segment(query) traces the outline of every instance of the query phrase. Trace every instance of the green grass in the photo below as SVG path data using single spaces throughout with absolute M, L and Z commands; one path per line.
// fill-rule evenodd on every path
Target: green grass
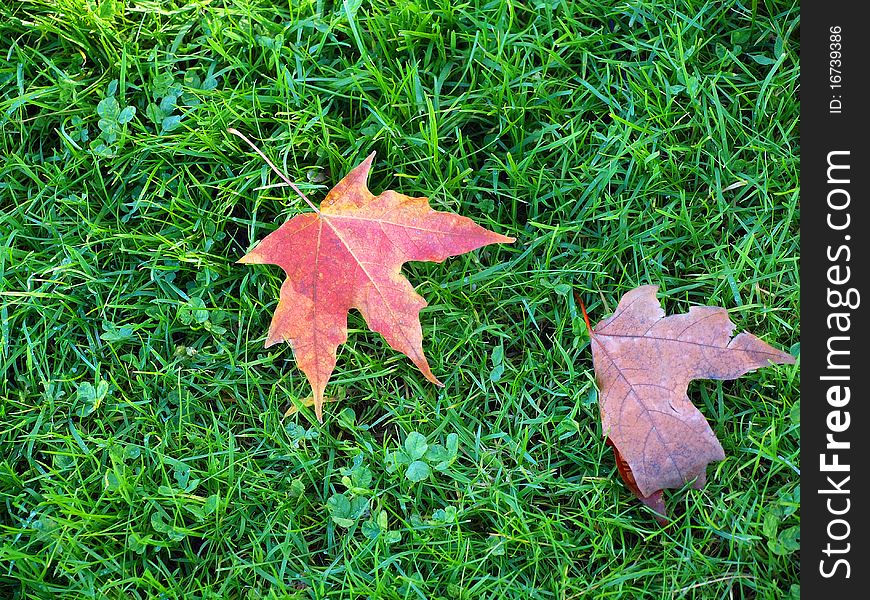
M 724 305 L 737 325 L 782 348 L 799 352 L 798 2 L 628 2 L 533 0 L 278 2 L 250 0 L 199 2 L 46 0 L 2 3 L 0 14 L 0 591 L 2 598 L 383 598 L 387 599 L 794 598 L 800 559 L 793 542 L 799 523 L 799 366 L 772 366 L 731 382 L 695 381 L 689 391 L 721 441 L 728 458 L 710 467 L 707 487 L 666 493 L 672 524 L 662 528 L 622 483 L 602 437 L 588 335 L 570 290 L 577 290 L 595 322 L 610 313 L 623 293 L 639 284 L 658 284 L 668 313 L 700 304 Z M 311 392 L 287 345 L 262 348 L 282 278 L 280 268 L 234 264 L 252 245 L 306 205 L 278 180 L 227 127 L 249 134 L 315 200 L 370 151 L 378 151 L 370 188 L 429 196 L 435 208 L 460 213 L 518 241 L 433 264 L 412 262 L 403 271 L 430 305 L 422 314 L 425 350 L 444 389 L 434 387 L 351 312 L 349 342 L 340 349 L 323 426 L 309 408 L 283 419 L 284 411 Z M 459 442 L 454 461 L 417 483 L 389 461 L 415 430 L 431 444 Z

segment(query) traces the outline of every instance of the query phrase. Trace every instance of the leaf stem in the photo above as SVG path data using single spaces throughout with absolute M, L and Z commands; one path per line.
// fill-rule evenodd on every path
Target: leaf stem
M 588 315 L 583 302 L 578 294 L 575 289 L 574 294 L 575 301 L 580 305 L 581 309 L 589 335 L 592 336 L 592 329 Z
M 235 128 L 230 127 L 226 131 L 239 137 L 244 141 L 266 162 L 268 166 L 308 204 L 319 215 L 320 211 L 314 203 L 292 182 L 288 176 L 278 169 L 266 155 L 247 137 Z

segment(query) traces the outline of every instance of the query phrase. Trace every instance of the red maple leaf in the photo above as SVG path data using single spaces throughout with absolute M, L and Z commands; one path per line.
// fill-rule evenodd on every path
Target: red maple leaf
M 431 210 L 426 197 L 413 198 L 388 189 L 375 197 L 368 189 L 366 183 L 374 155 L 374 151 L 330 191 L 318 209 L 293 217 L 264 239 L 238 262 L 276 264 L 288 275 L 281 288 L 279 303 L 273 315 L 265 347 L 284 341 L 290 342 L 299 366 L 311 383 L 316 414 L 321 423 L 324 389 L 336 364 L 337 347 L 347 340 L 347 313 L 352 308 L 359 310 L 369 327 L 382 334 L 390 346 L 408 356 L 430 382 L 442 385 L 432 372 L 423 351 L 419 311 L 428 304 L 401 273 L 401 266 L 408 261 L 440 261 L 494 243 L 509 243 L 515 240 L 482 228 L 465 216 Z

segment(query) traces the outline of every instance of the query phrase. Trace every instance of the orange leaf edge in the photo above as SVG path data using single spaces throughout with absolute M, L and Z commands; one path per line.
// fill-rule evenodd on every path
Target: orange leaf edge
M 654 517 L 659 524 L 666 525 L 669 521 L 663 495 L 663 490 L 658 490 L 646 497 L 640 492 L 630 467 L 621 455 L 612 440 L 608 437 L 605 442 L 613 451 L 617 468 L 620 475 L 626 485 L 633 494 L 645 505 L 654 511 Z

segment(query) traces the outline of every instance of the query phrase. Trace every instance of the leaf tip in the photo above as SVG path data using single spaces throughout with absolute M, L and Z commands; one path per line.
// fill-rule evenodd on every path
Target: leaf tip
M 352 173 L 357 173 L 362 180 L 363 184 L 367 181 L 369 172 L 374 159 L 377 152 L 372 151 L 359 165 L 352 170 Z
M 235 262 L 238 264 L 258 264 L 262 263 L 262 259 L 255 249 L 240 258 Z
M 427 380 L 438 387 L 445 387 L 445 384 L 443 383 L 432 374 L 430 370 L 429 372 L 424 372 L 424 375 Z
M 425 357 L 419 358 L 411 357 L 413 362 L 414 362 L 423 374 L 426 379 L 435 385 L 439 387 L 444 387 L 444 384 L 439 380 L 438 380 L 432 372 Z
M 349 175 L 355 174 L 358 178 L 362 177 L 363 183 L 367 180 L 370 169 L 376 154 L 373 150 L 366 158 L 350 171 Z
M 778 364 L 796 364 L 796 359 L 791 353 L 781 351 L 780 359 Z

